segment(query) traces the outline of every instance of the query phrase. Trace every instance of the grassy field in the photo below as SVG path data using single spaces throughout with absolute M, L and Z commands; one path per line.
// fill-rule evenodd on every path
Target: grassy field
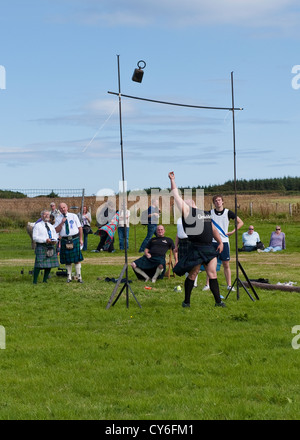
M 223 309 L 215 308 L 211 293 L 202 291 L 206 274 L 200 274 L 197 288 L 193 291 L 191 309 L 181 308 L 183 293 L 174 292 L 174 286 L 183 285 L 184 279 L 177 277 L 159 281 L 146 291 L 144 282 L 137 281 L 130 267 L 129 273 L 132 289 L 142 307 L 140 309 L 130 293 L 128 309 L 123 295 L 113 308 L 106 310 L 106 306 L 114 288 L 114 283 L 105 281 L 106 277 L 118 277 L 124 264 L 124 254 L 118 250 L 113 254 L 94 254 L 90 252 L 98 243 L 97 236 L 89 236 L 89 251 L 84 253 L 85 260 L 82 265 L 84 284 L 71 283 L 67 286 L 65 278 L 56 276 L 54 270 L 48 284 L 32 285 L 32 278 L 29 272 L 33 268 L 34 254 L 30 247 L 29 238 L 24 230 L 10 230 L 0 235 L 0 325 L 6 329 L 6 349 L 0 350 L 1 375 L 0 380 L 0 419 L 67 420 L 211 420 L 298 419 L 300 411 L 299 374 L 299 351 L 292 348 L 293 327 L 300 324 L 299 293 L 257 289 L 258 301 L 252 302 L 244 290 L 240 288 L 240 300 L 233 291 L 226 301 L 227 307 Z M 294 281 L 300 286 L 299 257 L 300 236 L 298 223 L 285 221 L 280 223 L 287 236 L 287 251 L 273 254 L 240 253 L 240 261 L 249 278 L 268 278 L 271 283 Z M 144 238 L 145 229 L 140 226 L 130 230 L 129 262 L 139 256 L 135 250 Z M 277 222 L 255 219 L 250 219 L 266 245 Z M 224 274 L 221 268 L 219 279 L 222 294 L 226 294 Z M 235 254 L 232 240 L 232 273 L 235 280 Z M 175 239 L 175 226 L 167 226 L 167 235 Z M 248 222 L 239 235 L 248 228 Z

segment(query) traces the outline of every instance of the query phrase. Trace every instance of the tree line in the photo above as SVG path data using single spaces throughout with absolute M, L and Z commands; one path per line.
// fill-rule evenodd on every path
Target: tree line
M 290 192 L 300 192 L 300 177 L 284 177 L 282 178 L 254 179 L 248 180 L 242 179 L 236 181 L 237 192 L 252 193 L 275 192 L 283 193 Z M 211 185 L 202 187 L 206 193 L 214 193 L 218 192 L 225 193 L 234 193 L 234 180 L 230 180 L 220 185 Z
M 300 192 L 300 177 L 285 177 L 281 178 L 255 179 L 248 180 L 244 179 L 237 180 L 237 191 L 240 193 L 255 194 L 275 192 L 277 193 Z M 217 185 L 212 185 L 192 187 L 189 186 L 185 187 L 179 187 L 180 190 L 189 189 L 194 190 L 199 189 L 203 189 L 206 194 L 214 194 L 218 193 L 225 194 L 233 194 L 235 190 L 234 185 L 234 180 L 229 180 L 224 183 Z M 152 188 L 147 188 L 143 190 L 150 195 Z M 157 188 L 155 189 L 161 190 L 161 188 Z

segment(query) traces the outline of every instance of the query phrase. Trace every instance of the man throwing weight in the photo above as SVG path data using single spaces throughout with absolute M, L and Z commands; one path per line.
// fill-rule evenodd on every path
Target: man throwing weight
M 204 211 L 186 204 L 179 194 L 175 181 L 175 176 L 173 171 L 168 174 L 171 184 L 172 194 L 178 207 L 182 214 L 182 221 L 184 230 L 191 244 L 190 248 L 185 257 L 178 261 L 173 270 L 177 275 L 181 276 L 188 272 L 189 274 L 185 281 L 185 297 L 182 303 L 182 307 L 190 307 L 190 299 L 195 279 L 203 263 L 207 274 L 209 278 L 210 289 L 214 297 L 216 306 L 226 307 L 221 300 L 217 275 L 217 256 L 223 249 L 223 244 L 219 234 L 212 222 L 209 211 Z M 218 242 L 217 250 L 212 246 L 212 237 Z

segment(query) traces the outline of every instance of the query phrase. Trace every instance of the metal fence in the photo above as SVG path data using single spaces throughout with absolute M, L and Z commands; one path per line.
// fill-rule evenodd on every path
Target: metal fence
M 3 189 L 2 191 L 16 192 L 21 193 L 27 196 L 28 197 L 32 197 L 47 196 L 51 195 L 54 197 L 80 197 L 84 196 L 86 190 L 82 189 L 57 189 L 53 188 L 55 189 Z

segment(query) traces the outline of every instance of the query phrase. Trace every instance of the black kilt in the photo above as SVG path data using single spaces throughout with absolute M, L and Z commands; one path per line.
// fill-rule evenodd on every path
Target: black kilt
M 187 239 L 179 239 L 178 248 L 178 260 L 182 259 L 188 252 L 191 245 L 190 241 Z
M 188 253 L 180 259 L 178 259 L 178 262 L 173 269 L 174 273 L 179 276 L 183 276 L 186 272 L 190 272 L 195 266 L 204 264 L 208 264 L 212 259 L 217 257 L 218 255 L 214 247 L 210 244 L 205 244 L 198 245 L 195 243 L 191 243 L 189 249 Z
M 54 253 L 52 257 L 48 257 L 46 256 L 46 252 L 48 247 L 44 244 L 38 243 L 36 243 L 35 254 L 36 254 L 35 263 L 34 267 L 36 268 L 43 269 L 57 267 L 59 266 L 55 245 L 54 248 Z
M 134 261 L 137 267 L 144 271 L 151 279 L 154 275 L 158 266 L 163 264 L 163 271 L 159 277 L 158 276 L 159 279 L 164 277 L 164 274 L 166 269 L 165 256 L 152 256 L 151 258 L 147 258 L 145 255 Z M 144 279 L 140 274 L 136 273 L 137 278 L 140 279 Z
M 67 249 L 66 246 L 67 239 L 64 237 L 61 238 L 60 259 L 60 263 L 63 264 L 69 265 L 73 263 L 78 263 L 82 261 L 83 257 L 80 248 L 80 243 L 78 235 L 76 238 L 73 238 L 73 249 Z

